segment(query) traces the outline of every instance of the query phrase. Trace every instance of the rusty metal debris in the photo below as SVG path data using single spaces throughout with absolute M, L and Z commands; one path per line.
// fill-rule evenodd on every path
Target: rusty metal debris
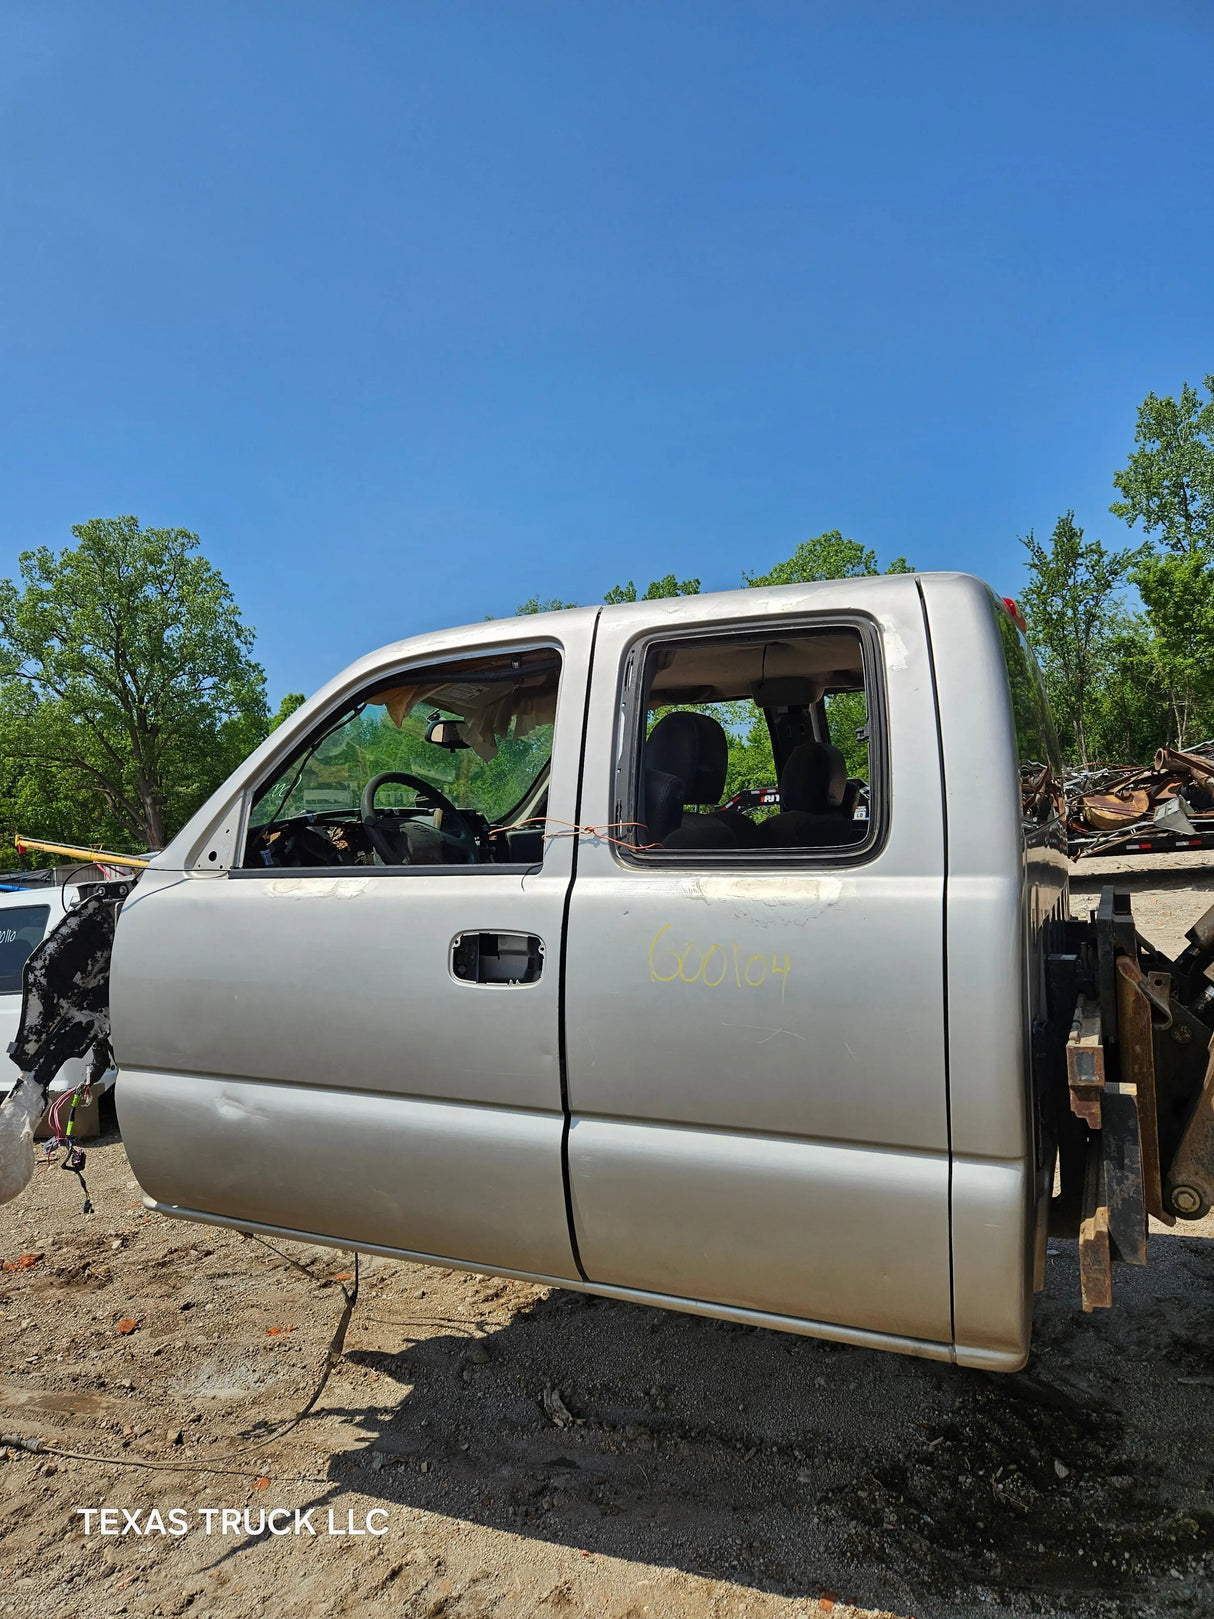
M 1159 748 L 1149 766 L 1092 765 L 1066 769 L 1063 782 L 1069 851 L 1073 859 L 1113 852 L 1135 853 L 1180 848 L 1214 847 L 1214 740 L 1186 750 Z M 1038 766 L 1024 771 L 1021 787 L 1028 815 L 1050 788 L 1041 778 Z
M 1079 995 L 1067 1045 L 1067 1072 L 1071 1111 L 1093 1131 L 1101 1128 L 1100 1100 L 1105 1081 L 1104 1045 L 1099 1005 Z
M 1172 1209 L 1187 1219 L 1201 1218 L 1214 1206 L 1214 1040 L 1213 1038 L 1203 1087 L 1187 1123 L 1167 1176 L 1168 1201 Z

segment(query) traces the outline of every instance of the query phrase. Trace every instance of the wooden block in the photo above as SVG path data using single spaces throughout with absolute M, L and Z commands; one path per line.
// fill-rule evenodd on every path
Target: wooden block
M 1107 1200 L 1101 1138 L 1095 1135 L 1089 1144 L 1085 1173 L 1084 1197 L 1079 1239 L 1079 1254 L 1082 1308 L 1085 1313 L 1112 1307 L 1112 1273 Z

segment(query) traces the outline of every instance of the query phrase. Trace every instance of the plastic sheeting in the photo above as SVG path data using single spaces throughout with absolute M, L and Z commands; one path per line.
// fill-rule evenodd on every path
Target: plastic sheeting
M 397 686 L 378 695 L 374 701 L 382 703 L 397 729 L 416 705 L 426 703 L 461 717 L 467 742 L 485 763 L 496 757 L 500 741 L 508 735 L 513 721 L 515 738 L 523 738 L 539 726 L 555 721 L 557 689 L 546 677 L 502 689 L 499 684 L 477 686 L 472 683 L 458 685 L 448 682 Z
M 30 1181 L 34 1172 L 33 1133 L 46 1107 L 46 1099 L 41 1087 L 27 1076 L 23 1075 L 0 1107 L 0 1204 L 6 1203 L 18 1195 Z

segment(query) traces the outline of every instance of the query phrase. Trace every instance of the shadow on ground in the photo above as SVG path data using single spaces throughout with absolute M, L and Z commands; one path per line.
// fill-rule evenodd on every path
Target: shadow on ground
M 1200 1612 L 1186 1597 L 1214 1548 L 1209 1442 L 1214 1426 L 1214 1315 L 1207 1303 L 1214 1244 L 1171 1236 L 1163 1264 L 1137 1273 L 1119 1301 L 1120 1320 L 1078 1314 L 1075 1244 L 1058 1243 L 1038 1318 L 1039 1351 L 1026 1374 L 998 1377 L 556 1291 L 484 1337 L 458 1333 L 405 1343 L 397 1353 L 353 1352 L 351 1360 L 383 1378 L 383 1403 L 341 1413 L 363 1424 L 367 1444 L 333 1456 L 329 1476 L 360 1493 L 556 1543 L 801 1597 L 831 1584 L 845 1596 L 858 1568 L 867 1571 L 863 1599 L 923 1615 L 962 1591 L 1052 1612 L 1117 1611 L 1137 1593 L 1153 1591 L 1152 1612 Z M 1162 1358 L 1174 1369 L 1151 1410 L 1135 1400 L 1143 1372 Z M 1207 1459 L 1201 1481 L 1175 1471 L 1186 1432 Z

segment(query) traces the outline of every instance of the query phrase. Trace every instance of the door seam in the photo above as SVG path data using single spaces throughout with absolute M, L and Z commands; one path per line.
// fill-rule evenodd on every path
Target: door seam
M 572 839 L 570 872 L 563 906 L 559 958 L 558 1009 L 558 1052 L 561 1104 L 563 1116 L 560 1146 L 561 1174 L 568 1233 L 572 1256 L 578 1276 L 584 1283 L 590 1280 L 582 1264 L 574 1216 L 569 1159 L 569 1138 L 572 1120 L 569 1096 L 567 1046 L 567 955 L 571 906 L 577 873 L 580 837 L 575 827 Z M 585 677 L 585 692 L 574 810 L 574 822 L 580 824 L 583 792 L 587 737 L 598 628 L 602 609 L 596 613 L 592 628 Z
M 954 1176 L 954 1159 L 952 1135 L 951 1063 L 949 1003 L 949 933 L 948 929 L 949 829 L 947 790 L 938 684 L 929 614 L 922 582 L 917 580 L 927 648 L 934 713 L 940 789 L 943 869 L 942 880 L 941 952 L 942 968 L 943 1063 L 946 1113 L 947 1173 L 947 1211 L 949 1270 L 950 1338 L 955 1350 L 957 1338 L 956 1327 L 953 1184 Z

